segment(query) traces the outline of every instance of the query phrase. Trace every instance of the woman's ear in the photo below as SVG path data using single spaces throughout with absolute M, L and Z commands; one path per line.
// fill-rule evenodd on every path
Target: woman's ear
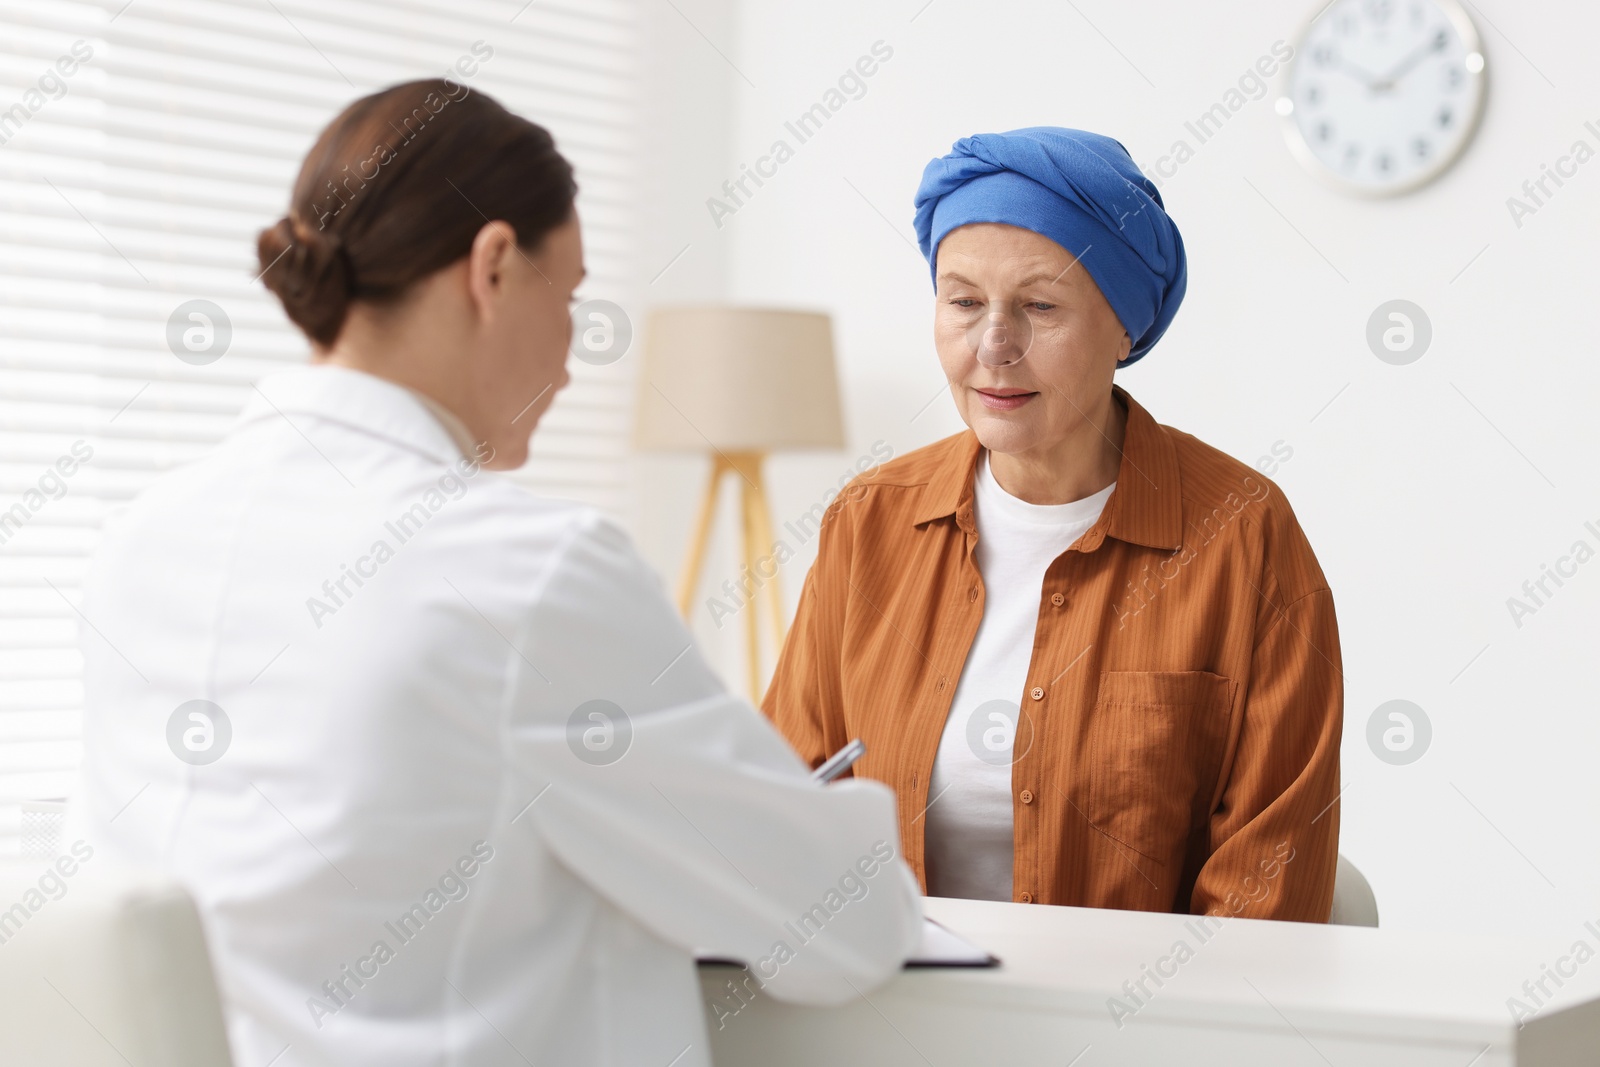
M 493 317 L 497 299 L 505 284 L 508 258 L 519 253 L 514 229 L 505 221 L 489 221 L 479 230 L 474 239 L 468 258 L 468 292 L 479 318 L 488 319 Z
M 1131 337 L 1124 331 L 1122 338 L 1117 359 L 1119 363 L 1128 359 L 1131 353 Z

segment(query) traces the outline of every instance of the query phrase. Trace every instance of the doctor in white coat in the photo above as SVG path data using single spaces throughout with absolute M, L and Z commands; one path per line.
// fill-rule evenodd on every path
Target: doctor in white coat
M 740 997 L 704 1004 L 695 976 L 695 950 L 748 961 L 744 994 L 831 1005 L 871 992 L 914 948 L 921 924 L 917 887 L 899 856 L 892 796 L 879 784 L 848 780 L 824 788 L 754 709 L 725 692 L 624 532 L 590 508 L 534 496 L 492 472 L 524 463 L 530 432 L 565 381 L 571 298 L 584 270 L 571 171 L 543 129 L 448 81 L 412 82 L 355 102 L 325 130 L 303 166 L 285 219 L 260 237 L 263 276 L 317 352 L 313 364 L 261 380 L 237 425 L 209 458 L 162 479 L 109 527 L 84 585 L 85 762 L 72 820 L 101 857 L 170 871 L 194 892 L 208 931 L 238 1067 L 483 1065 L 707 1067 L 707 1026 L 737 1026 Z

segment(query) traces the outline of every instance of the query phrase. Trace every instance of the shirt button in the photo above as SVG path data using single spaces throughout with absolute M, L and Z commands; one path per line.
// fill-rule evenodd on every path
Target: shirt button
M 1021 791 L 1020 796 L 1022 803 L 1027 804 L 1031 804 L 1034 798 L 1034 796 L 1031 790 L 1025 789 Z
M 1032 902 L 1033 898 L 1030 892 L 1025 891 L 1020 893 L 1018 898 L 1021 903 L 1028 904 Z
M 1036 686 L 1031 689 L 1030 694 L 1031 698 L 1037 701 L 1043 699 L 1044 695 L 1044 688 Z
M 1063 606 L 1065 599 L 1063 594 L 1058 592 L 1051 595 L 1050 599 L 1052 604 L 1057 607 Z
M 969 602 L 975 601 L 978 596 L 978 586 L 974 586 L 969 589 Z

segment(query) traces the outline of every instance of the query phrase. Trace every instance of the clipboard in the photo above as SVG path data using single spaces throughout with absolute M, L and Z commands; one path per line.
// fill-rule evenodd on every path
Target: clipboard
M 940 968 L 988 968 L 1000 966 L 999 958 L 968 941 L 934 920 L 925 916 L 921 942 L 913 954 L 903 965 L 903 969 Z

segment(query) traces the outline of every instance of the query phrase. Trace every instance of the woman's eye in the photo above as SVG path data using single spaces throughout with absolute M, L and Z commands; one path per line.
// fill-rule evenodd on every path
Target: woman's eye
M 970 298 L 957 298 L 951 301 L 955 305 L 964 308 L 974 307 L 977 302 Z
M 1047 311 L 1055 309 L 1055 305 L 1041 301 L 1030 302 L 1028 306 L 1040 311 Z

